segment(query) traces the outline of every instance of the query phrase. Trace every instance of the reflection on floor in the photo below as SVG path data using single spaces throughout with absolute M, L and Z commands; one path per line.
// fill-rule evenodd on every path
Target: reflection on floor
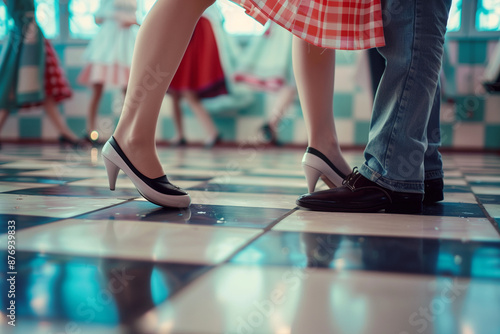
M 500 333 L 500 250 L 500 157 L 495 155 L 445 154 L 445 200 L 441 204 L 426 207 L 423 215 L 327 213 L 298 210 L 295 206 L 295 197 L 307 191 L 300 165 L 302 151 L 282 149 L 160 149 L 160 157 L 172 181 L 192 193 L 193 205 L 188 209 L 163 209 L 143 200 L 126 176 L 120 175 L 115 193 L 108 190 L 104 167 L 96 150 L 61 151 L 54 147 L 6 146 L 0 152 L 0 211 L 3 229 L 1 233 L 1 292 L 0 327 L 2 334 L 14 330 L 7 323 L 9 314 L 7 251 L 7 221 L 16 221 L 16 333 L 277 333 L 281 334 L 300 333 L 396 334 L 409 333 Z M 352 152 L 347 157 L 352 166 L 362 163 L 361 152 Z

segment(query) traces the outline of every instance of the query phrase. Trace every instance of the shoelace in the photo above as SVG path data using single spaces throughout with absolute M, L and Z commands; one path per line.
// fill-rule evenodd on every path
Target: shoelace
M 358 174 L 359 176 L 358 168 L 356 167 L 354 167 L 351 173 L 347 175 L 345 179 L 342 181 L 342 185 L 351 184 L 349 183 L 355 179 Z

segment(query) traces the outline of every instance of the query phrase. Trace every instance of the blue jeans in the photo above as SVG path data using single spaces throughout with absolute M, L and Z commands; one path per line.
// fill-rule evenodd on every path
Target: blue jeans
M 429 180 L 443 177 L 441 154 L 437 151 L 440 144 L 439 118 L 440 113 L 439 78 L 444 47 L 444 38 L 451 0 L 382 0 L 384 27 L 386 46 L 378 49 L 379 53 L 386 59 L 386 68 L 381 80 L 374 103 L 368 143 L 364 152 L 365 162 L 359 169 L 360 173 L 367 178 L 388 189 L 400 192 L 424 193 L 424 178 Z

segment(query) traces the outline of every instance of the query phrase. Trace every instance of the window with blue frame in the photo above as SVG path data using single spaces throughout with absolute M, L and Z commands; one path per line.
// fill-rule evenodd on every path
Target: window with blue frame
M 37 20 L 47 38 L 53 39 L 61 36 L 59 23 L 63 20 L 67 20 L 68 32 L 61 35 L 74 39 L 91 39 L 99 29 L 94 20 L 94 14 L 99 7 L 100 0 L 67 0 L 69 17 L 60 17 L 58 0 L 35 0 Z M 485 33 L 500 32 L 500 0 L 453 0 L 448 23 L 448 31 L 453 34 L 476 36 Z M 224 29 L 231 34 L 250 35 L 262 33 L 264 28 L 254 20 L 245 14 L 244 10 L 229 0 L 217 0 L 217 4 L 222 14 L 224 21 Z M 4 39 L 8 29 L 8 19 L 4 3 L 0 0 L 0 39 Z M 145 16 L 156 0 L 138 0 L 138 18 Z M 476 15 L 463 15 L 463 7 L 468 7 L 472 4 Z
M 224 30 L 230 34 L 243 35 L 258 35 L 264 33 L 264 26 L 263 26 L 252 18 L 246 14 L 243 8 L 228 0 L 218 0 L 217 5 L 219 8 L 223 17 L 223 24 Z
M 139 17 L 142 18 L 146 16 L 146 15 L 150 10 L 156 1 L 157 0 L 137 0 L 137 2 Z
M 99 28 L 95 21 L 94 14 L 99 8 L 100 2 L 99 0 L 70 0 L 68 5 L 69 13 L 69 36 L 74 39 L 91 39 L 97 32 Z
M 2 38 L 6 35 L 7 31 L 8 23 L 6 9 L 6 7 L 0 1 L 0 38 Z
M 476 14 L 476 30 L 481 31 L 500 31 L 500 0 L 478 0 Z
M 53 39 L 58 37 L 60 33 L 59 20 L 59 12 L 58 7 L 60 2 L 56 0 L 35 0 L 36 16 L 37 21 L 43 32 L 46 38 Z M 0 39 L 5 38 L 8 28 L 9 21 L 5 5 L 3 2 L 0 2 Z
M 100 0 L 71 0 L 69 3 L 69 23 L 70 37 L 73 39 L 90 39 L 99 31 L 99 27 L 95 22 L 94 14 L 99 8 L 100 4 Z M 146 15 L 154 4 L 156 0 L 137 0 L 138 16 L 140 18 Z
M 39 25 L 43 32 L 45 37 L 49 39 L 53 39 L 58 37 L 60 33 L 60 29 L 59 24 L 60 20 L 59 15 L 59 0 L 35 0 L 36 12 L 36 18 Z
M 449 15 L 447 30 L 447 31 L 451 32 L 455 32 L 460 30 L 461 22 L 462 4 L 462 0 L 453 0 L 452 3 L 451 9 Z

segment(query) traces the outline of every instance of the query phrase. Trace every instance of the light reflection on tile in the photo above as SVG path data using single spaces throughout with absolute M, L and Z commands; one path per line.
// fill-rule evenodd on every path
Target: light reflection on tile
M 163 326 L 169 326 L 172 332 L 185 333 L 337 333 L 345 334 L 402 333 L 415 333 L 426 326 L 426 333 L 458 333 L 463 331 L 463 321 L 467 321 L 468 333 L 493 333 L 488 329 L 500 327 L 500 305 L 496 302 L 500 297 L 500 286 L 496 282 L 411 275 L 391 275 L 379 273 L 333 271 L 311 268 L 299 269 L 295 268 L 226 266 L 212 271 L 192 284 L 191 289 L 183 291 L 156 309 L 149 312 L 143 318 L 143 330 L 149 332 L 157 332 Z M 433 322 L 427 321 L 419 310 L 436 310 L 439 303 L 439 312 L 432 312 Z
M 122 334 L 126 330 L 126 326 L 118 326 L 112 327 L 104 325 L 91 325 L 84 323 L 75 323 L 67 321 L 54 320 L 50 321 L 39 321 L 31 319 L 25 319 L 21 318 L 16 324 L 14 328 L 11 326 L 0 322 L 0 332 L 5 334 L 16 333 L 50 334 L 57 333 L 73 333 L 71 332 L 85 334 L 89 333 L 110 334 Z M 6 314 L 0 312 L 0 317 L 6 318 Z
M 192 281 L 209 270 L 210 266 L 168 263 L 158 263 L 123 259 L 76 257 L 18 252 L 17 257 L 19 262 L 16 285 L 16 305 L 19 305 L 16 314 L 17 325 L 27 330 L 31 326 L 36 326 L 41 331 L 44 322 L 48 327 L 62 325 L 58 320 L 65 320 L 73 325 L 64 329 L 64 333 L 98 333 L 101 325 L 111 328 L 126 327 L 128 333 L 137 333 L 134 329 L 134 323 L 146 312 L 165 301 Z M 18 333 L 42 333 L 38 331 L 18 331 Z M 6 256 L 5 252 L 0 252 L 1 257 Z M 93 328 L 94 332 L 84 332 Z
M 484 204 L 484 206 L 488 213 L 492 218 L 500 218 L 500 204 Z
M 116 192 L 109 191 L 105 170 L 96 152 L 61 150 L 56 146 L 5 145 L 0 152 L 0 181 L 0 191 L 11 192 L 0 196 L 0 215 L 3 220 L 16 220 L 19 253 L 18 262 L 31 275 L 20 274 L 17 286 L 26 306 L 19 309 L 17 333 L 75 333 L 67 325 L 74 320 L 81 333 L 188 333 L 196 334 L 245 333 L 301 334 L 332 333 L 365 334 L 454 333 L 497 334 L 499 310 L 500 246 L 498 233 L 500 196 L 500 157 L 486 154 L 443 154 L 445 170 L 445 200 L 435 205 L 426 205 L 422 216 L 409 215 L 326 213 L 297 210 L 295 200 L 305 189 L 305 180 L 300 161 L 305 149 L 237 147 L 224 147 L 208 150 L 197 148 L 158 148 L 159 157 L 170 180 L 183 188 L 210 189 L 214 191 L 191 191 L 193 205 L 187 209 L 165 209 L 145 201 L 124 174 L 120 172 Z M 152 307 L 150 296 L 162 307 L 143 317 L 150 331 L 118 323 L 119 301 L 108 304 L 93 323 L 87 323 L 76 312 L 80 300 L 101 291 L 106 280 L 100 267 L 109 260 L 122 264 L 134 261 L 142 266 L 163 266 L 162 274 L 140 276 L 144 279 L 124 295 L 132 313 L 126 320 Z M 218 267 L 187 283 L 184 276 L 165 274 L 178 265 L 212 269 L 212 264 Z M 345 157 L 352 167 L 363 162 L 362 151 L 347 151 Z M 423 330 L 425 318 L 418 313 L 425 307 L 439 308 Z M 169 302 L 162 280 L 180 288 Z M 0 331 L 9 333 L 4 311 L 0 309 Z M 51 315 L 42 312 L 43 301 L 40 296 L 56 301 L 45 308 Z M 268 304 L 281 291 L 283 303 Z M 53 266 L 40 266 L 40 261 L 52 258 Z M 486 210 L 496 218 L 492 223 L 486 217 Z M 36 261 L 27 261 L 23 254 L 37 257 Z M 457 281 L 445 281 L 450 277 L 463 277 Z M 89 263 L 78 267 L 79 258 Z M 73 265 L 82 270 L 78 272 L 69 270 Z M 317 190 L 327 188 L 319 181 Z M 0 234 L 0 245 L 7 240 Z M 34 285 L 27 289 L 22 283 Z
M 446 178 L 453 177 L 463 177 L 463 174 L 458 170 L 454 170 L 450 171 L 445 171 L 445 176 Z
M 79 167 L 77 168 L 61 164 L 59 165 L 54 165 L 53 168 L 44 170 L 28 172 L 21 173 L 18 175 L 25 176 L 35 176 L 58 177 L 73 177 L 75 176 L 89 178 L 106 177 L 106 173 L 105 169 L 101 168 L 83 168 Z
M 38 160 L 23 160 L 13 159 L 13 161 L 2 165 L 2 168 L 28 169 L 31 168 L 35 167 L 38 169 L 51 169 L 55 167 L 53 166 L 61 165 L 61 162 L 52 161 Z
M 474 176 L 470 175 L 469 175 L 465 177 L 468 181 L 479 182 L 496 182 L 500 183 L 500 176 L 475 175 Z
M 299 210 L 285 218 L 272 228 L 273 230 L 322 233 L 341 234 L 412 237 L 458 239 L 483 240 L 500 240 L 500 237 L 487 218 L 469 218 L 447 217 L 415 215 L 395 215 L 379 213 L 369 214 L 343 213 L 330 213 Z
M 0 193 L 24 189 L 40 188 L 51 187 L 55 187 L 58 185 L 54 184 L 50 184 L 30 183 L 26 183 L 6 182 L 0 182 Z
M 450 203 L 477 203 L 477 201 L 475 197 L 472 193 L 449 192 L 445 192 L 444 194 L 444 198 L 443 202 Z
M 466 186 L 468 185 L 466 181 L 467 180 L 462 179 L 444 178 L 444 183 L 445 185 L 454 186 Z
M 265 174 L 271 176 L 275 175 L 278 176 L 289 176 L 304 177 L 304 173 L 303 171 L 298 169 L 296 170 L 284 171 L 280 169 L 274 169 L 258 168 L 254 168 L 256 169 L 252 169 L 249 175 L 256 174 Z
M 295 202 L 298 196 L 292 195 L 259 194 L 236 193 L 218 192 L 194 191 L 189 191 L 193 204 L 225 205 L 232 206 L 263 207 L 268 208 L 291 209 L 295 208 L 296 206 Z
M 198 264 L 216 264 L 226 260 L 231 254 L 262 232 L 258 229 L 249 229 L 225 227 L 211 227 L 195 225 L 166 224 L 143 222 L 113 220 L 108 222 L 104 221 L 82 220 L 71 219 L 21 231 L 17 233 L 18 242 L 16 248 L 20 251 L 37 251 L 41 253 L 120 258 Z
M 274 186 L 289 187 L 306 187 L 306 183 L 305 179 L 291 178 L 277 178 L 270 176 L 271 177 L 248 176 L 233 176 L 227 179 L 227 184 L 250 185 Z M 214 178 L 208 183 L 220 183 L 222 179 L 218 178 Z
M 205 205 L 194 204 L 187 208 L 180 209 L 174 208 L 162 208 L 146 201 L 135 200 L 77 217 L 80 219 L 85 219 L 105 221 L 112 220 L 145 221 L 151 222 L 183 224 L 192 224 L 210 226 L 249 228 L 257 228 L 262 229 L 266 228 L 271 224 L 285 215 L 290 211 L 286 209 L 266 208 L 235 206 Z
M 475 186 L 471 187 L 472 191 L 476 194 L 491 195 L 500 195 L 500 187 L 488 187 Z
M 0 194 L 0 213 L 5 214 L 12 214 L 37 215 L 41 213 L 45 216 L 50 217 L 67 218 L 103 208 L 120 203 L 125 201 L 120 199 L 106 198 L 95 199 L 91 198 L 65 197 L 58 196 L 50 197 L 44 196 Z

